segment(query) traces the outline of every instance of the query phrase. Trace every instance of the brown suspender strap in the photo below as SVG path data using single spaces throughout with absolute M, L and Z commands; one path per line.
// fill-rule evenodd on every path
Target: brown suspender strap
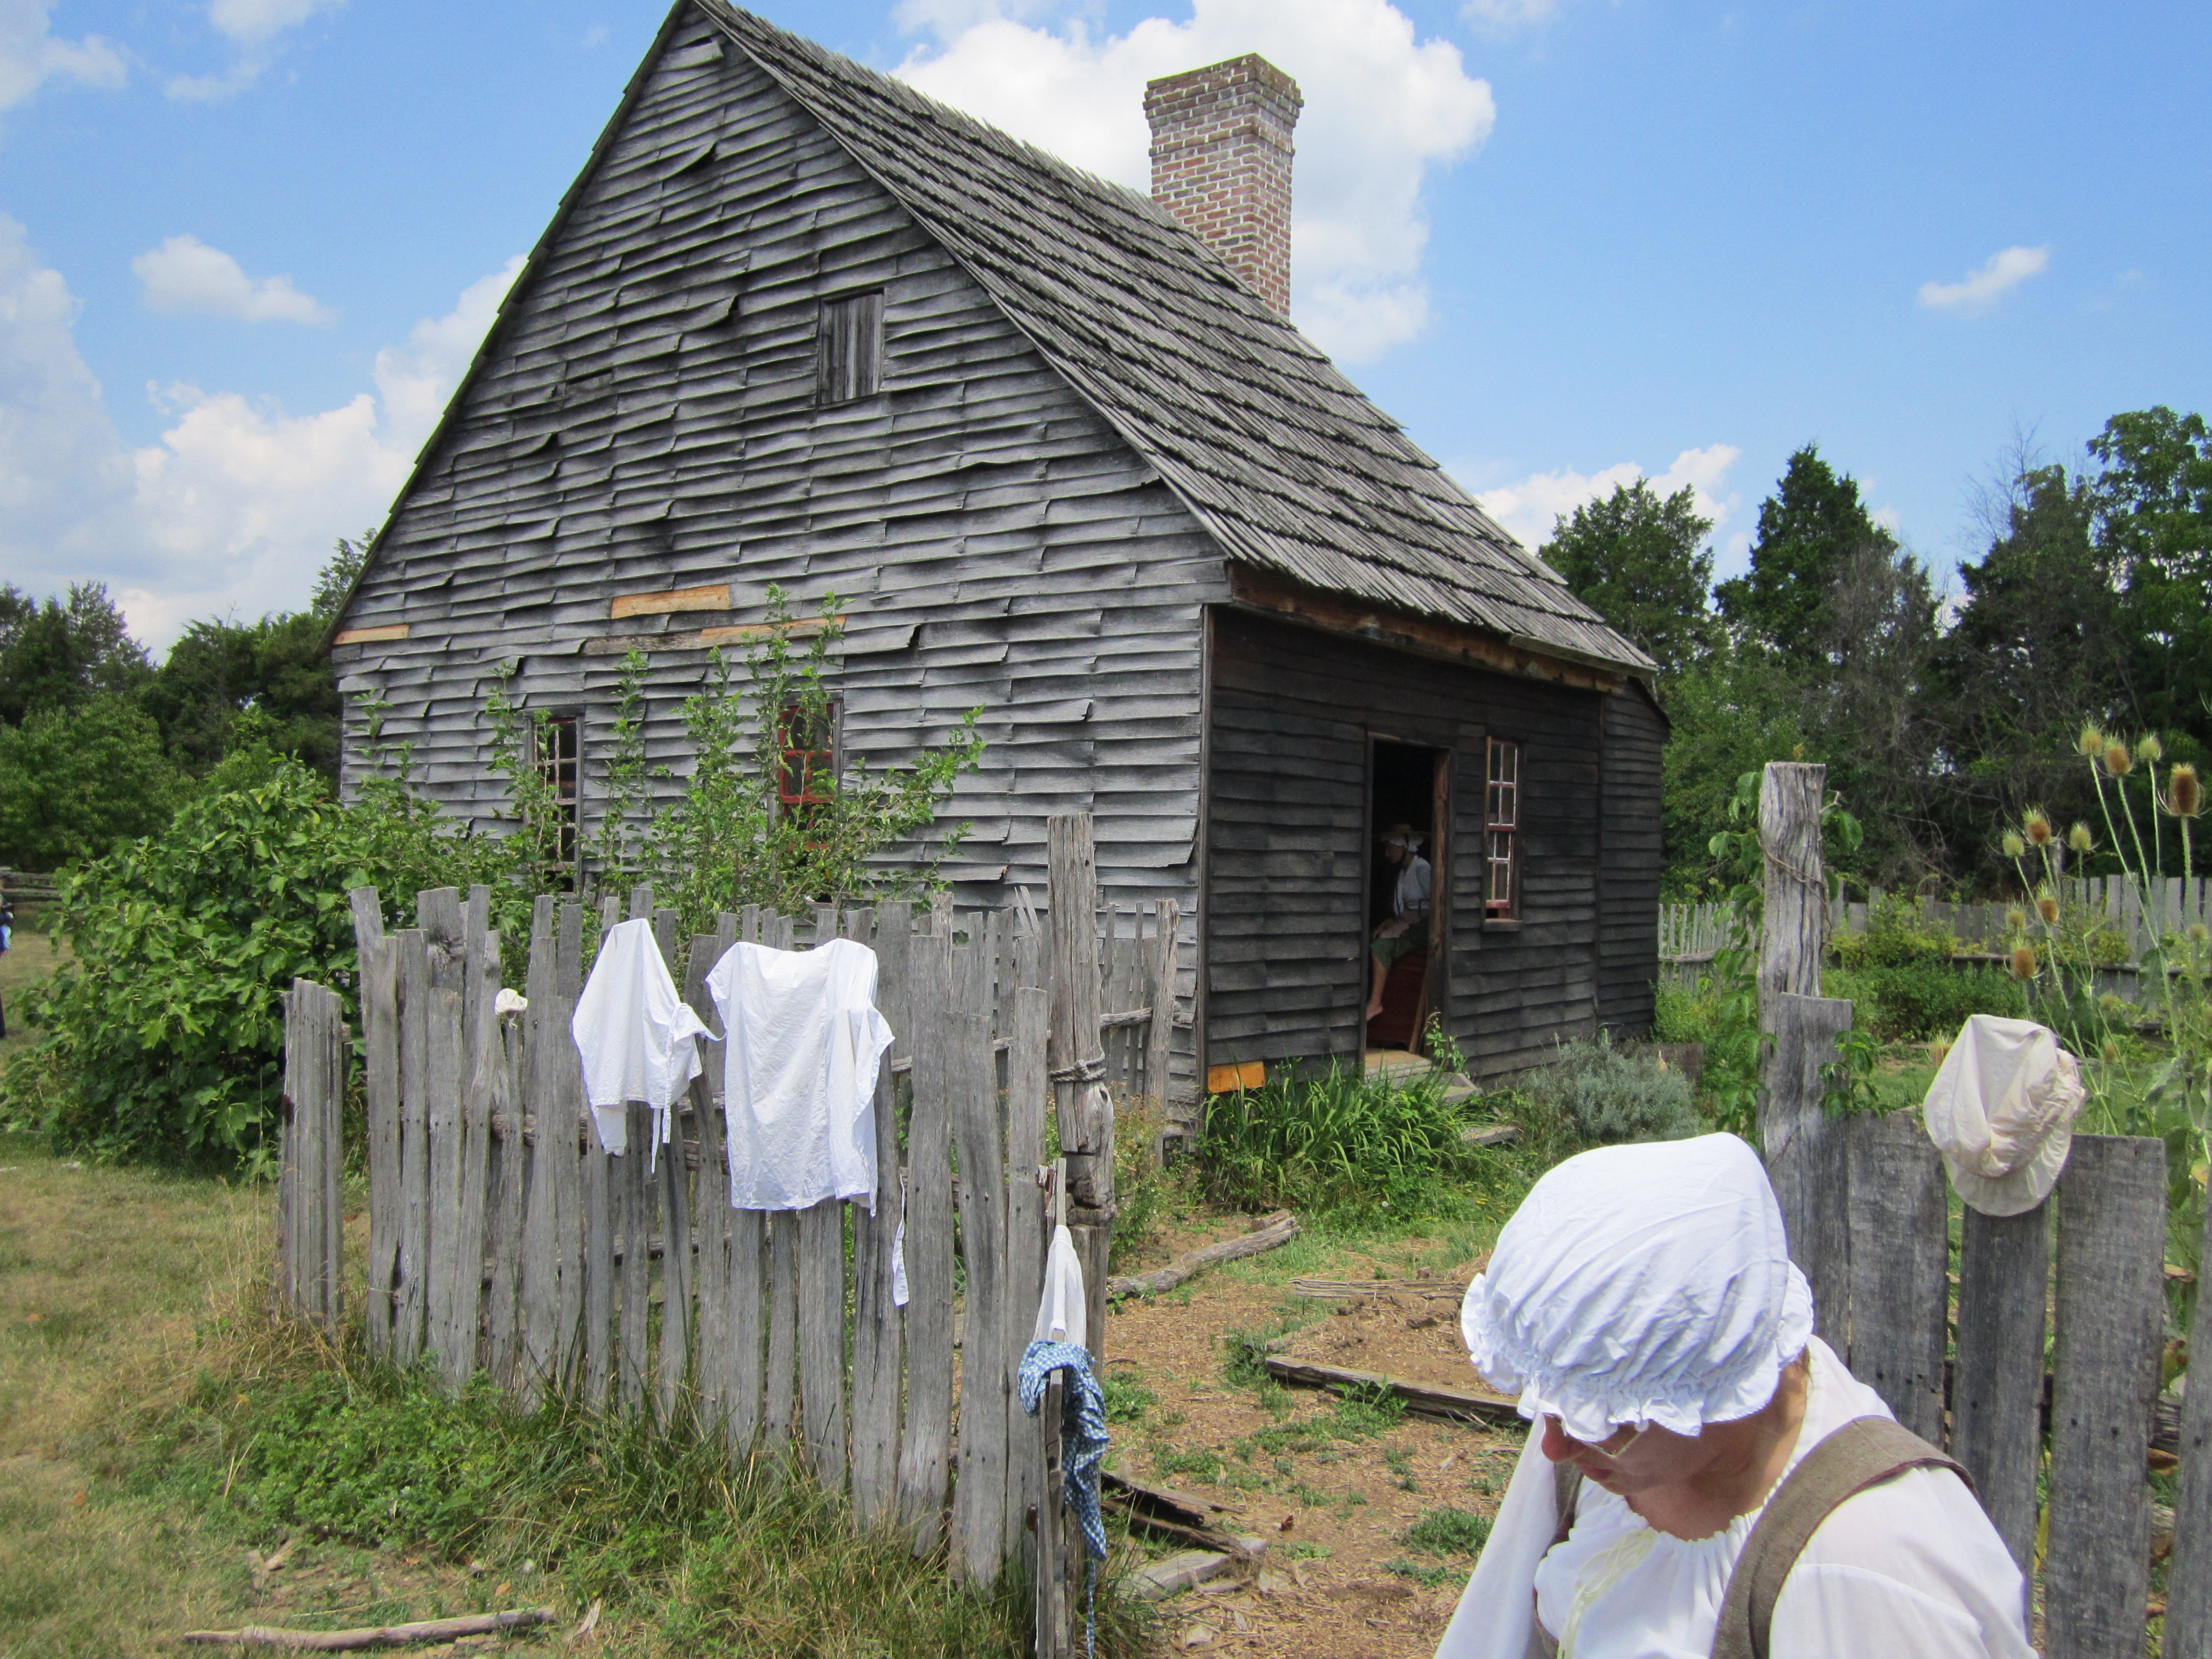
M 1563 1461 L 1553 1466 L 1557 1527 L 1549 1547 L 1556 1547 L 1568 1539 L 1575 1522 L 1578 1496 L 1584 1477 L 1574 1462 Z M 1535 1616 L 1532 1607 L 1529 1642 L 1526 1650 L 1526 1659 L 1555 1659 L 1559 1644 L 1545 1632 L 1540 1619 Z
M 1776 1489 L 1753 1528 L 1732 1572 L 1712 1649 L 1713 1659 L 1767 1659 L 1773 1613 L 1784 1582 L 1813 1534 L 1846 1499 L 1915 1468 L 1946 1468 L 1972 1486 L 1963 1468 L 1887 1416 L 1868 1416 L 1851 1420 L 1819 1443 Z

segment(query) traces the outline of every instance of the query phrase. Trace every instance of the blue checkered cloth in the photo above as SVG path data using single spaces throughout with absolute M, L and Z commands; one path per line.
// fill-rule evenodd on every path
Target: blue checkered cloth
M 1095 1653 L 1095 1598 L 1097 1563 L 1106 1559 L 1107 1547 L 1100 1506 L 1100 1472 L 1109 1444 L 1103 1391 L 1086 1348 L 1069 1344 L 1036 1340 L 1024 1352 L 1018 1373 L 1020 1401 L 1027 1414 L 1037 1415 L 1053 1373 L 1066 1372 L 1062 1406 L 1063 1502 L 1076 1513 L 1089 1559 L 1086 1618 L 1086 1653 Z

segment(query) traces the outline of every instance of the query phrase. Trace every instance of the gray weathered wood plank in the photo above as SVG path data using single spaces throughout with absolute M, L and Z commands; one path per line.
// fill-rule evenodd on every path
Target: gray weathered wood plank
M 431 989 L 430 960 L 427 939 L 420 928 L 400 931 L 395 937 L 399 952 L 401 1115 L 400 1174 L 401 1230 L 392 1358 L 402 1368 L 411 1367 L 422 1356 L 426 1334 L 431 1225 L 429 1148 L 430 1084 L 428 1051 Z
M 642 1408 L 650 1374 L 648 1356 L 650 1259 L 647 1241 L 653 1230 L 655 1188 L 648 1175 L 652 1141 L 652 1115 L 647 1106 L 635 1102 L 624 1103 L 627 1151 L 609 1162 L 609 1181 L 620 1193 L 617 1235 L 621 1249 L 618 1371 L 619 1395 L 623 1410 L 634 1413 Z
M 1165 1108 L 1170 1091 L 1171 1055 L 1175 1019 L 1180 910 L 1173 898 L 1161 898 L 1154 903 L 1154 933 L 1148 961 L 1148 982 L 1152 1018 L 1146 1029 L 1143 1091 Z
M 2046 1659 L 2080 1659 L 2142 1651 L 2147 1620 L 2151 1514 L 2144 1471 L 2158 1379 L 2164 1310 L 2162 1270 L 2166 1229 L 2166 1159 L 2164 1142 L 2148 1138 L 2076 1135 L 2059 1182 L 2047 1551 L 2044 1559 Z
M 1772 996 L 1761 1018 L 1776 1039 L 1759 1105 L 1759 1123 L 1766 1166 L 1780 1206 L 1790 1254 L 1805 1274 L 1813 1292 L 1816 1332 L 1840 1351 L 1848 1347 L 1850 1218 L 1846 1142 L 1840 1123 L 1823 1111 L 1824 1069 L 1836 1060 L 1836 1038 L 1850 1027 L 1854 1006 L 1847 1000 L 1782 994 Z
M 1850 1321 L 1848 1363 L 1856 1377 L 1877 1391 L 1904 1427 L 1938 1447 L 1943 1444 L 1949 1260 L 1946 1181 L 1942 1162 L 1916 1111 L 1887 1115 L 1861 1115 L 1844 1120 L 1848 1159 Z
M 578 1337 L 590 1275 L 590 1264 L 579 1259 L 578 1243 L 586 1237 L 580 1221 L 582 1165 L 578 1153 L 586 1117 L 581 1064 L 573 1037 L 572 1019 L 582 983 L 582 906 L 572 900 L 559 906 L 552 1017 L 549 1032 L 554 1089 L 548 1114 L 541 1108 L 541 1140 L 550 1126 L 556 1137 L 556 1224 L 563 1260 L 556 1317 L 556 1346 L 564 1385 L 579 1374 Z
M 369 1211 L 367 1271 L 367 1341 L 372 1355 L 389 1357 L 392 1342 L 395 1277 L 401 1227 L 400 1183 L 400 1086 L 398 945 L 380 930 L 361 939 L 361 998 L 364 1039 L 364 1080 Z M 356 894 L 368 893 L 374 915 L 374 889 L 357 889 Z
M 427 1066 L 429 1091 L 430 1215 L 428 1345 L 449 1386 L 454 1386 L 459 1367 L 455 1354 L 460 1345 L 456 1306 L 459 1279 L 479 1272 L 480 1258 L 472 1252 L 464 1263 L 461 1236 L 463 1152 L 462 991 L 457 987 L 433 987 L 428 1005 Z
M 526 979 L 520 1073 L 527 1086 L 515 1109 L 518 1121 L 517 1145 L 523 1155 L 526 1176 L 520 1293 L 521 1332 L 519 1391 L 526 1411 L 536 1409 L 549 1386 L 556 1386 L 562 1357 L 556 1334 L 562 1250 L 556 1168 L 560 1154 L 553 1078 L 558 1037 L 554 1025 L 557 951 L 556 900 L 541 895 L 533 902 L 532 939 Z M 526 1115 L 534 1119 L 538 1131 L 526 1145 L 520 1133 L 520 1121 Z M 573 1263 L 575 1247 L 572 1241 L 565 1247 Z
M 1042 1293 L 1043 1261 L 1048 1242 L 1045 1195 L 1036 1179 L 1044 1152 L 1044 1131 L 1050 1088 L 1047 1053 L 1049 994 L 1039 986 L 1017 986 L 1012 996 L 1008 1070 L 1006 1348 L 1018 1359 L 1033 1329 Z M 1040 1480 L 1043 1451 L 1038 1420 L 1022 1412 L 1017 1401 L 1009 1406 L 1006 1537 L 1023 1554 L 1033 1573 L 1036 1570 L 1032 1510 L 1042 1513 Z
M 728 1199 L 726 1184 L 720 1180 L 722 1140 L 716 1094 L 721 1077 L 721 1045 L 708 1039 L 701 1040 L 702 1070 L 688 1091 L 692 1138 L 697 1151 L 696 1167 L 690 1171 L 688 1200 L 695 1262 L 691 1389 L 702 1431 L 719 1433 L 726 1419 L 728 1382 Z M 720 1026 L 705 980 L 718 956 L 714 934 L 700 934 L 690 941 L 684 991 L 684 1000 L 711 1031 Z M 681 1170 L 684 1136 L 679 1127 L 677 1163 Z
M 873 1214 L 856 1211 L 854 1218 L 855 1284 L 852 1368 L 853 1382 L 851 1490 L 856 1516 L 863 1526 L 872 1526 L 888 1512 L 895 1495 L 903 1350 L 903 1312 L 893 1301 L 893 1248 L 903 1212 L 903 1181 L 899 1149 L 897 1086 L 889 1049 L 879 1062 L 873 1105 L 878 1184 Z M 903 902 L 881 906 L 865 930 L 878 962 L 877 1006 L 892 1028 L 896 1050 L 906 1018 L 902 1000 L 911 911 Z M 864 929 L 856 912 L 851 936 L 861 938 Z
M 1012 1363 L 1008 1348 L 1006 1157 L 1000 1133 L 988 998 L 988 930 L 975 919 L 968 931 L 977 942 L 954 950 L 954 1003 L 947 1024 L 947 1090 L 960 1174 L 957 1187 L 961 1250 L 967 1269 L 958 1418 L 957 1470 L 951 1522 L 955 1572 L 963 1581 L 985 1588 L 994 1582 L 1002 1562 L 1005 1537 L 1008 1416 Z
M 907 1312 L 908 1383 L 898 1484 L 900 1519 L 917 1554 L 933 1553 L 942 1538 L 952 1403 L 952 1223 L 951 1182 L 951 1122 L 947 1069 L 948 1030 L 951 1019 L 951 931 L 948 915 L 937 916 L 935 931 L 914 939 L 909 953 L 912 1103 L 908 1134 L 905 1257 L 910 1294 Z
M 845 1415 L 846 1319 L 844 1202 L 827 1200 L 798 1213 L 797 1267 L 798 1342 L 805 1447 L 811 1472 L 826 1491 L 841 1493 L 845 1490 L 848 1464 Z
M 794 1212 L 779 1211 L 765 1213 L 768 1244 L 766 1395 L 763 1422 L 766 1447 L 774 1464 L 780 1467 L 794 1455 L 792 1435 L 797 1421 L 798 1313 L 798 1217 Z
M 2212 1652 L 2212 1386 L 2185 1388 L 2179 1438 L 2180 1460 L 2172 1526 L 2173 1547 L 2168 1571 L 2166 1613 L 2161 1633 L 2162 1650 L 2175 1655 Z M 2199 1251 L 2199 1263 L 2212 1263 L 2212 1209 L 2209 1209 Z M 2204 891 L 2202 883 L 2191 898 L 2193 921 L 2203 909 Z M 2212 1316 L 2212 1307 L 2199 1287 L 2199 1317 Z M 2212 1379 L 2212 1365 L 2203 1375 Z
M 1085 1276 L 1090 1346 L 1097 1363 L 1104 1363 L 1105 1291 L 1115 1208 L 1115 1121 L 1111 1097 L 1103 1083 L 1103 1054 L 1099 1036 L 1100 1000 L 1099 947 L 1094 925 L 1097 893 L 1094 824 L 1090 813 L 1055 814 L 1049 819 L 1049 913 L 1051 920 L 1051 1019 L 1049 1048 L 1060 1145 L 1067 1163 L 1071 1234 Z
M 485 1367 L 497 1386 L 511 1394 L 517 1392 L 520 1328 L 520 1270 L 524 1240 L 526 1162 L 524 1131 L 523 1050 L 521 1035 L 512 1016 L 496 1021 L 491 1149 L 493 1162 L 490 1206 L 487 1221 L 491 1276 L 485 1291 Z
M 1969 1207 L 1963 1211 L 1950 1451 L 1972 1478 L 1984 1506 L 2022 1573 L 2032 1571 L 2039 1516 L 2038 1486 L 2042 1462 L 2046 1291 L 2051 1258 L 2052 1202 L 2049 1199 L 2022 1215 L 1993 1218 Z

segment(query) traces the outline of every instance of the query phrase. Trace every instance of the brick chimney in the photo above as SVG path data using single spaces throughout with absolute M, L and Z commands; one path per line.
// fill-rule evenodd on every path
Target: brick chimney
M 1303 104 L 1296 82 L 1257 55 L 1249 55 L 1152 82 L 1146 88 L 1145 108 L 1151 131 L 1152 198 L 1197 234 L 1247 285 L 1279 312 L 1288 313 L 1290 294 L 1292 131 Z

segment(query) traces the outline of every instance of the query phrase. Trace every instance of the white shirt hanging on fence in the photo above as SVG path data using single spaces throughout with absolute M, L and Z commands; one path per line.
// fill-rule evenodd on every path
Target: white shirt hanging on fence
M 611 1155 L 626 1151 L 625 1102 L 637 1101 L 653 1109 L 653 1147 L 670 1139 L 672 1105 L 703 1068 L 695 1038 L 712 1034 L 678 994 L 647 919 L 639 918 L 619 923 L 604 936 L 594 966 L 572 1017 L 572 1033 L 582 1060 L 586 1091 L 602 1146 Z
M 874 1004 L 878 968 L 874 952 L 852 940 L 833 939 L 802 953 L 741 943 L 722 956 L 707 981 L 726 1029 L 726 1111 L 732 1205 L 749 1210 L 798 1210 L 833 1198 L 860 1200 L 873 1212 L 876 1182 L 874 1091 L 881 1057 L 893 1034 Z
M 1032 1340 L 1087 1347 L 1087 1299 L 1084 1273 L 1068 1228 L 1063 1224 L 1055 1227 L 1045 1266 L 1044 1287 Z

